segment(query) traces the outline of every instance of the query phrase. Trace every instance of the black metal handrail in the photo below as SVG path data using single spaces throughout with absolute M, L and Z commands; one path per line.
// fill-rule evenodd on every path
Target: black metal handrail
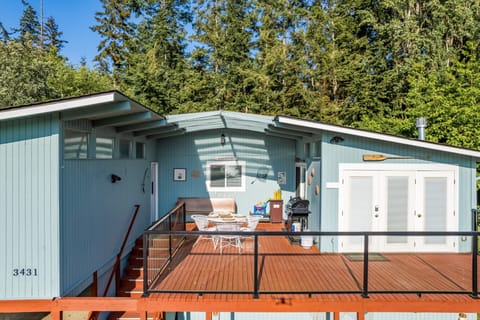
M 169 263 L 172 259 L 175 253 L 181 246 L 186 234 L 185 232 L 186 228 L 186 215 L 185 204 L 182 202 L 172 209 L 166 215 L 156 222 L 145 231 L 143 235 L 143 291 L 145 295 L 147 293 L 149 284 L 153 283 L 159 276 L 162 271 Z M 157 270 L 151 276 L 149 273 L 149 256 L 150 258 L 149 250 L 151 249 L 149 245 L 149 239 L 148 235 L 152 235 L 152 234 L 168 236 L 168 246 L 165 246 L 168 251 L 168 255 L 164 259 L 163 263 L 156 268 Z M 164 249 L 163 245 L 154 249 Z
M 444 231 L 440 232 L 432 231 L 409 231 L 405 232 L 397 231 L 371 231 L 367 232 L 355 231 L 327 231 L 317 232 L 313 231 L 299 232 L 271 231 L 244 231 L 240 232 L 236 231 L 225 232 L 211 231 L 165 231 L 147 230 L 144 234 L 144 239 L 148 239 L 149 236 L 160 234 L 187 236 L 216 235 L 230 235 L 246 237 L 250 236 L 254 238 L 253 255 L 254 259 L 252 267 L 254 271 L 253 284 L 253 291 L 214 290 L 162 290 L 150 288 L 144 281 L 144 296 L 153 293 L 189 293 L 201 295 L 206 294 L 219 294 L 223 293 L 236 294 L 252 294 L 253 298 L 258 298 L 260 294 L 359 294 L 363 297 L 368 298 L 370 293 L 406 294 L 404 293 L 423 294 L 467 294 L 474 298 L 478 298 L 478 268 L 477 264 L 478 246 L 478 240 L 479 232 L 475 231 Z M 361 290 L 357 290 L 345 291 L 341 290 L 335 291 L 317 291 L 313 290 L 303 291 L 260 291 L 259 286 L 259 272 L 258 268 L 259 252 L 258 237 L 283 236 L 289 237 L 296 236 L 312 236 L 316 237 L 333 236 L 356 236 L 363 237 L 363 282 Z M 472 237 L 471 254 L 472 258 L 471 267 L 472 286 L 471 291 L 443 291 L 421 290 L 408 291 L 402 290 L 390 290 L 374 291 L 369 289 L 369 253 L 369 238 L 377 236 L 443 236 Z M 147 267 L 144 262 L 145 273 Z

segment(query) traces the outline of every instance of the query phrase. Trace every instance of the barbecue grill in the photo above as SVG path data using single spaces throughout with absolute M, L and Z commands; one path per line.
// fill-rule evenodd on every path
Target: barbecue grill
M 286 222 L 287 226 L 287 230 L 292 231 L 292 222 L 300 222 L 301 226 L 301 231 L 308 228 L 308 215 L 310 214 L 309 207 L 309 201 L 302 199 L 299 197 L 295 197 L 290 199 L 287 203 L 285 207 L 285 212 L 288 218 Z M 299 230 L 294 230 L 297 231 Z

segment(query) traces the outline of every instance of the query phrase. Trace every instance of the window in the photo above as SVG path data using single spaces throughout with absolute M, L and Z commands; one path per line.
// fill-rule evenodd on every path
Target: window
M 88 159 L 88 133 L 80 131 L 65 129 L 64 132 L 64 159 Z
M 96 154 L 96 158 L 99 159 L 111 159 L 113 158 L 114 146 L 114 138 L 98 137 L 96 139 L 96 148 L 95 146 Z
M 135 152 L 136 156 L 136 159 L 144 159 L 145 157 L 145 143 L 140 142 L 136 142 Z
M 246 166 L 244 161 L 218 161 L 214 162 L 207 162 L 207 189 L 210 191 L 245 191 L 245 168 Z
M 130 158 L 130 148 L 131 144 L 129 140 L 121 139 L 119 142 L 119 158 L 124 159 Z

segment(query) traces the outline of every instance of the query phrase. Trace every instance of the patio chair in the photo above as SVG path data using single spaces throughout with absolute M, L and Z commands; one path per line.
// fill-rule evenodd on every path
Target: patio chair
M 218 239 L 220 250 L 220 254 L 222 254 L 224 249 L 229 247 L 233 247 L 237 248 L 239 253 L 241 253 L 241 243 L 240 236 L 238 235 L 230 235 L 220 234 L 219 237 L 219 241 Z M 237 231 L 241 230 L 239 224 L 235 223 L 224 223 L 220 224 L 217 224 L 217 231 L 222 232 L 229 232 Z
M 199 231 L 215 231 L 218 229 L 214 226 L 209 228 L 209 224 L 208 217 L 204 215 L 192 215 L 191 217 L 194 221 Z M 193 246 L 194 247 L 197 245 L 200 240 L 211 240 L 213 244 L 214 248 L 215 251 L 218 243 L 218 239 L 217 236 L 211 235 L 200 235 L 197 239 Z
M 239 229 L 242 231 L 247 231 L 247 232 L 251 231 L 255 231 L 256 228 L 261 218 L 261 216 L 248 216 L 247 219 L 247 225 Z M 241 236 L 241 239 L 253 239 L 253 236 Z

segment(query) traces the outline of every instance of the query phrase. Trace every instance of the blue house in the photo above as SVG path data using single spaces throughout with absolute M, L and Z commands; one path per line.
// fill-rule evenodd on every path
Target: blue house
M 472 209 L 477 207 L 476 167 L 480 152 L 451 146 L 282 116 L 263 116 L 219 110 L 208 112 L 162 116 L 116 91 L 0 110 L 0 226 L 0 254 L 5 260 L 0 265 L 0 300 L 46 299 L 77 295 L 91 284 L 93 275 L 98 275 L 100 286 L 105 286 L 135 208 L 140 208 L 121 260 L 124 266 L 130 248 L 146 228 L 174 208 L 179 197 L 234 198 L 238 214 L 251 214 L 256 204 L 269 202 L 280 189 L 284 207 L 291 198 L 300 197 L 309 201 L 308 231 L 473 231 Z M 391 235 L 372 239 L 369 249 L 380 252 L 469 252 L 472 241 L 462 237 L 436 237 Z M 315 243 L 321 252 L 362 252 L 361 238 L 346 235 L 316 238 Z M 288 213 L 282 208 L 282 220 L 288 220 Z

